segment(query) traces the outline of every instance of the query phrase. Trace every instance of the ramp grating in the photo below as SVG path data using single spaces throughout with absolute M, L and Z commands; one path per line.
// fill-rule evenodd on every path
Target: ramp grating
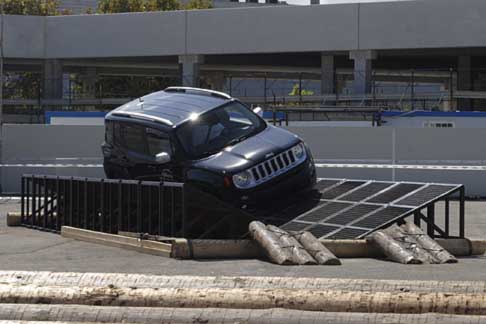
M 356 205 L 350 209 L 343 212 L 337 215 L 326 221 L 328 223 L 334 224 L 345 225 L 356 220 L 357 219 L 374 211 L 382 207 L 378 205 L 369 205 L 359 204 L 361 205 Z
M 322 197 L 324 199 L 334 199 L 358 187 L 364 184 L 366 182 L 362 181 L 347 181 L 342 183 L 337 186 L 323 192 Z
M 351 237 L 359 237 L 368 232 L 369 232 L 369 230 L 357 229 L 347 227 L 349 228 L 344 228 L 335 233 L 330 236 L 330 239 L 348 239 Z
M 437 197 L 455 189 L 456 188 L 452 186 L 438 185 L 429 185 L 415 193 L 396 202 L 396 205 L 415 206 L 420 206 L 432 200 Z
M 287 231 L 301 231 L 303 230 L 311 224 L 307 223 L 304 223 L 296 221 L 292 221 L 280 227 L 283 229 Z
M 313 194 L 308 194 L 309 200 L 304 200 L 285 210 L 288 222 L 282 225 L 283 229 L 295 231 L 307 230 L 319 238 L 346 239 L 360 238 L 376 230 L 387 226 L 409 216 L 454 193 L 460 193 L 463 206 L 464 192 L 464 186 L 461 185 L 379 181 L 369 181 L 338 179 L 322 179 L 315 184 L 320 198 Z M 460 208 L 460 238 L 464 233 L 464 206 Z M 430 220 L 434 225 L 428 224 L 428 231 L 433 233 L 436 229 L 435 218 L 431 216 Z M 445 229 L 437 232 L 444 236 L 449 237 L 449 224 Z M 445 222 L 449 222 L 448 208 Z
M 378 182 L 373 182 L 365 186 L 342 197 L 341 200 L 343 200 L 357 202 L 361 201 L 375 194 L 376 194 L 393 185 L 392 183 Z
M 321 238 L 334 231 L 340 228 L 337 226 L 327 225 L 323 225 L 317 224 L 308 229 L 309 232 L 313 234 L 316 238 Z
M 362 227 L 373 229 L 394 219 L 412 210 L 411 208 L 391 207 L 387 207 L 362 219 L 352 224 L 353 226 Z
M 341 181 L 339 180 L 324 180 L 317 182 L 315 188 L 316 190 L 321 192 L 335 185 Z
M 368 202 L 379 203 L 390 203 L 405 195 L 410 193 L 415 190 L 421 187 L 423 185 L 417 184 L 401 183 L 396 186 L 391 188 L 383 193 L 375 197 L 368 200 Z
M 331 202 L 301 217 L 300 220 L 311 222 L 320 222 L 326 218 L 335 214 L 353 205 L 348 203 L 335 202 Z

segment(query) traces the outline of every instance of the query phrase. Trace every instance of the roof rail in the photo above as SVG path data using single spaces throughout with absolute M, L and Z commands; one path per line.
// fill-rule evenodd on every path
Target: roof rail
M 176 86 L 172 87 L 169 87 L 164 90 L 166 92 L 181 92 L 186 93 L 203 94 L 217 97 L 229 100 L 233 98 L 232 97 L 225 93 L 217 91 L 199 88 L 187 87 L 183 87 Z
M 169 126 L 173 126 L 173 124 L 170 120 L 159 117 L 135 112 L 115 111 L 111 114 L 115 116 L 126 117 L 130 117 L 135 118 L 152 121 L 159 122 L 165 124 Z

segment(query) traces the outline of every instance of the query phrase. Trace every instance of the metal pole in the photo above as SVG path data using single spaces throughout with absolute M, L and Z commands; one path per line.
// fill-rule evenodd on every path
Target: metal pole
M 3 84 L 4 52 L 4 1 L 2 0 L 0 2 L 0 13 L 1 17 L 0 28 L 0 166 L 3 162 L 2 150 L 3 144 L 3 88 Z M 0 193 L 4 192 L 3 191 L 2 186 L 2 181 L 3 177 L 2 170 L 3 168 L 0 167 Z
M 299 74 L 299 102 L 301 105 L 302 101 L 302 74 Z
M 465 235 L 465 188 L 461 187 L 460 191 L 459 212 L 460 223 L 459 224 L 459 237 L 464 239 Z
M 427 235 L 433 238 L 435 237 L 434 226 L 433 226 L 435 223 L 435 206 L 436 205 L 432 204 L 427 207 Z
M 412 70 L 411 73 L 411 110 L 414 110 L 415 108 L 414 99 L 415 101 L 414 84 L 414 70 Z
M 267 105 L 267 76 L 265 73 L 264 80 L 264 107 L 268 106 Z
M 450 77 L 449 84 L 449 108 L 452 112 L 453 108 L 452 106 L 453 102 L 453 70 L 454 69 L 450 68 L 450 74 L 449 79 Z

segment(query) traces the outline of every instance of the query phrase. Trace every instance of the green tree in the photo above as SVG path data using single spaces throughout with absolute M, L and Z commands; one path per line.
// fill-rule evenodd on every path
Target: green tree
M 59 5 L 58 0 L 0 0 L 3 5 L 4 11 L 5 14 L 16 15 L 34 15 L 41 16 L 58 15 L 62 13 L 58 10 Z
M 141 12 L 145 11 L 146 0 L 101 0 L 98 4 L 98 13 L 113 13 L 134 12 Z
M 212 8 L 212 1 L 210 0 L 190 0 L 185 7 L 185 9 L 189 10 L 198 9 L 208 9 Z
M 146 4 L 146 11 L 163 11 L 178 10 L 182 9 L 182 7 L 181 3 L 177 0 L 148 0 Z
M 196 9 L 205 9 L 212 8 L 212 0 L 190 0 L 185 6 L 178 0 L 101 0 L 98 4 L 97 12 L 106 14 L 107 13 L 141 12 L 163 11 L 167 11 L 185 9 L 189 10 Z

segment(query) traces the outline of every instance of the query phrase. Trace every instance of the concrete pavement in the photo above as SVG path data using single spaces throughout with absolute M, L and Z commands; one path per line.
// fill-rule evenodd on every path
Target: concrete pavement
M 459 264 L 433 265 L 402 265 L 376 259 L 344 259 L 342 266 L 279 266 L 260 260 L 183 261 L 160 257 L 63 238 L 59 235 L 18 227 L 6 227 L 6 212 L 11 211 L 20 211 L 19 202 L 1 200 L 0 205 L 0 270 L 62 271 L 85 272 L 109 272 L 177 275 L 238 276 L 324 277 L 335 278 L 403 279 L 408 280 L 486 280 L 486 256 L 461 258 Z M 486 201 L 473 201 L 466 204 L 466 232 L 470 238 L 486 238 Z M 454 201 L 451 205 L 451 220 L 456 220 L 456 204 Z M 437 219 L 441 218 L 442 207 L 437 207 Z M 452 231 L 457 229 L 456 223 L 451 223 Z

